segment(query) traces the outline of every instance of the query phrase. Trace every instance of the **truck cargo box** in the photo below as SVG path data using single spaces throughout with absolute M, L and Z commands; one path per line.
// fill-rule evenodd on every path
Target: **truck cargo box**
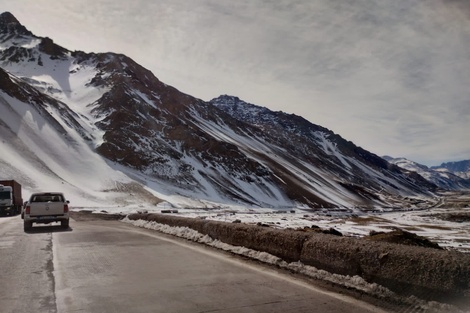
M 12 188 L 12 197 L 11 202 L 6 205 L 0 207 L 0 213 L 8 214 L 12 215 L 13 214 L 20 214 L 23 203 L 22 194 L 22 189 L 20 184 L 14 180 L 0 180 L 0 185 L 7 186 Z

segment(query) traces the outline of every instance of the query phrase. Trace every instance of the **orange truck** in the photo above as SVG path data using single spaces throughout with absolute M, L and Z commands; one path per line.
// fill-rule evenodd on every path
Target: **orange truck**
M 13 215 L 20 214 L 23 205 L 22 192 L 21 185 L 17 182 L 13 180 L 0 180 L 0 215 Z

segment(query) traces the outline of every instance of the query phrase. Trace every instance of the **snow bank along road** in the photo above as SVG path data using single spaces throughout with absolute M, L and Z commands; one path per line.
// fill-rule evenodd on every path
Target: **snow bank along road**
M 385 242 L 378 242 L 360 238 L 354 238 L 311 232 L 265 227 L 240 223 L 229 223 L 156 214 L 131 214 L 123 221 L 128 221 L 138 226 L 165 231 L 165 228 L 154 228 L 166 225 L 183 230 L 196 232 L 199 236 L 193 234 L 184 237 L 190 239 L 194 238 L 199 242 L 205 242 L 209 239 L 236 247 L 248 249 L 269 254 L 275 261 L 270 263 L 289 268 L 298 267 L 304 272 L 306 267 L 314 267 L 313 273 L 317 276 L 318 269 L 342 276 L 338 280 L 333 278 L 337 283 L 349 282 L 365 291 L 384 296 L 392 291 L 401 295 L 416 296 L 423 299 L 453 303 L 466 308 L 470 308 L 470 255 L 465 253 Z M 384 286 L 391 290 L 384 290 L 379 286 Z
M 116 221 L 71 221 L 71 228 L 65 231 L 58 226 L 35 226 L 31 232 L 24 234 L 21 220 L 19 216 L 0 218 L 0 312 L 222 312 L 383 312 L 379 308 L 349 297 L 320 289 L 291 275 L 202 246 Z

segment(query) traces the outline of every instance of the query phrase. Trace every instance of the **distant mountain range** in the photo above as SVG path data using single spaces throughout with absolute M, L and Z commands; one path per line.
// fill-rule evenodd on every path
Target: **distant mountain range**
M 408 160 L 405 158 L 393 158 L 389 156 L 382 157 L 391 163 L 392 163 L 407 171 L 417 173 L 430 182 L 443 189 L 455 190 L 464 189 L 470 189 L 470 161 L 465 161 L 444 163 L 440 166 L 435 166 L 430 168 L 424 165 Z
M 460 177 L 466 179 L 470 179 L 470 160 L 462 160 L 464 161 L 451 162 L 443 163 L 439 166 L 435 166 L 431 167 L 431 169 L 438 170 L 447 170 Z
M 438 186 L 413 172 L 406 170 L 360 147 L 325 128 L 311 123 L 300 116 L 277 112 L 245 102 L 236 97 L 224 95 L 207 102 L 183 93 L 159 80 L 155 75 L 125 55 L 112 53 L 89 53 L 68 50 L 54 43 L 52 39 L 37 37 L 24 27 L 11 13 L 0 14 L 0 139 L 3 143 L 0 158 L 0 176 L 19 180 L 29 192 L 46 188 L 65 188 L 82 203 L 128 203 L 140 198 L 153 203 L 162 199 L 180 206 L 218 206 L 239 204 L 258 207 L 355 208 L 369 209 L 412 205 L 406 199 L 431 197 Z

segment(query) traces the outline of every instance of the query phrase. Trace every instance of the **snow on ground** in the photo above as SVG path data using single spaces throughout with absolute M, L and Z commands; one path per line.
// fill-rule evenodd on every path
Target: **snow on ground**
M 249 224 L 263 224 L 275 228 L 288 228 L 295 229 L 316 226 L 326 230 L 332 228 L 347 236 L 359 237 L 366 236 L 372 231 L 388 232 L 398 228 L 417 234 L 437 243 L 443 248 L 470 253 L 470 221 L 459 222 L 446 220 L 441 217 L 447 214 L 466 214 L 470 217 L 470 208 L 452 209 L 439 208 L 426 210 L 365 213 L 358 213 L 332 212 L 325 209 L 321 211 L 313 211 L 308 209 L 296 208 L 285 210 L 274 210 L 270 208 L 254 208 L 228 205 L 217 208 L 201 208 L 197 209 L 179 208 L 168 202 L 163 202 L 153 207 L 142 205 L 124 207 L 92 208 L 75 208 L 75 210 L 92 210 L 96 212 L 118 213 L 127 214 L 141 212 L 155 213 L 168 212 L 163 214 L 192 218 L 199 218 L 230 223 L 236 221 Z
M 260 223 L 279 228 L 289 228 L 293 229 L 316 226 L 325 229 L 332 228 L 347 236 L 366 236 L 372 231 L 391 231 L 395 228 L 399 228 L 427 238 L 443 247 L 455 249 L 470 253 L 470 222 L 457 222 L 447 221 L 439 218 L 439 214 L 460 213 L 470 213 L 470 208 L 464 209 L 437 209 L 422 211 L 405 211 L 378 213 L 369 213 L 361 215 L 330 212 L 326 210 L 322 212 L 313 212 L 306 210 L 294 209 L 290 211 L 259 210 L 248 212 L 225 211 L 217 212 L 178 212 L 178 216 L 201 217 L 212 220 L 231 222 L 239 220 L 243 223 L 256 224 Z

